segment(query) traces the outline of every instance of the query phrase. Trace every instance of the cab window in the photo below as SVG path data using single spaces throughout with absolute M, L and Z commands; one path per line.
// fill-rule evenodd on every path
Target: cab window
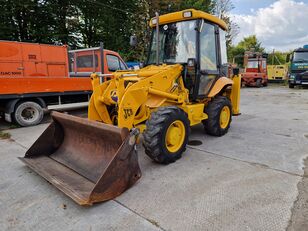
M 93 63 L 93 55 L 85 55 L 83 56 L 79 56 L 76 58 L 77 64 L 76 62 L 77 68 L 90 68 L 94 66 Z M 96 54 L 94 58 L 95 60 L 95 67 L 98 67 L 98 57 Z
M 248 61 L 247 66 L 247 68 L 258 68 L 258 61 Z
M 125 64 L 120 60 L 120 66 L 121 70 L 126 70 L 127 68 Z
M 220 43 L 221 57 L 221 64 L 224 65 L 228 63 L 227 58 L 227 54 L 226 37 L 226 32 L 224 30 L 220 29 L 219 30 Z
M 214 25 L 209 24 L 205 23 L 202 31 L 200 35 L 200 66 L 201 70 L 210 70 L 214 71 L 217 70 L 217 63 L 216 48 L 215 29 Z
M 108 70 L 112 72 L 119 70 L 125 70 L 127 69 L 126 66 L 117 56 L 113 55 L 107 55 L 107 60 Z
M 217 58 L 217 52 L 216 54 L 217 49 L 215 29 L 215 26 L 211 24 L 205 23 L 200 34 L 200 65 L 201 73 L 199 85 L 198 95 L 201 96 L 207 95 L 215 79 L 218 75 Z

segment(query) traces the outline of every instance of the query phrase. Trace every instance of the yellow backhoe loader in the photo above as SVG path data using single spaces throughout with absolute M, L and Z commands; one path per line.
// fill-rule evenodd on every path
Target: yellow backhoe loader
M 222 20 L 206 13 L 192 9 L 186 10 L 155 17 L 149 22 L 152 29 L 152 36 L 148 58 L 144 68 L 137 70 L 114 72 L 112 80 L 101 82 L 105 75 L 91 74 L 93 93 L 89 104 L 88 115 L 88 120 L 60 113 L 52 113 L 53 121 L 50 125 L 32 146 L 21 160 L 54 185 L 81 205 L 90 205 L 96 202 L 105 201 L 116 197 L 135 183 L 141 176 L 135 146 L 138 133 L 142 133 L 145 152 L 150 158 L 159 163 L 166 164 L 172 163 L 181 157 L 187 146 L 191 126 L 203 123 L 206 132 L 211 135 L 221 136 L 227 133 L 233 116 L 239 114 L 240 86 L 240 78 L 236 70 L 233 76 L 228 78 L 228 71 L 225 36 L 227 26 Z

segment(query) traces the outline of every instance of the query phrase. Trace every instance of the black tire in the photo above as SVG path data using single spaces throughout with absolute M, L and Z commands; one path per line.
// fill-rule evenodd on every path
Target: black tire
M 151 114 L 151 118 L 146 122 L 146 128 L 143 134 L 144 139 L 143 144 L 145 149 L 145 153 L 152 159 L 156 162 L 163 164 L 168 164 L 174 162 L 178 159 L 181 158 L 182 154 L 186 149 L 187 144 L 190 131 L 190 124 L 187 115 L 184 111 L 177 107 L 173 106 L 159 108 L 157 111 L 156 111 Z M 184 140 L 180 148 L 175 152 L 170 152 L 167 147 L 166 142 L 166 134 L 169 128 L 174 122 L 180 120 L 185 128 L 185 133 Z
M 27 101 L 25 102 L 21 102 L 16 105 L 15 110 L 13 114 L 13 118 L 15 122 L 19 125 L 24 127 L 31 126 L 39 124 L 42 120 L 44 115 L 43 109 L 38 103 L 31 101 Z
M 267 87 L 268 86 L 268 82 L 264 82 L 263 85 L 263 87 Z
M 256 82 L 256 87 L 259 88 L 262 86 L 262 79 L 257 79 Z
M 293 89 L 294 88 L 294 84 L 289 83 L 289 88 Z
M 219 96 L 215 98 L 205 107 L 205 112 L 208 116 L 208 119 L 204 120 L 203 122 L 205 130 L 209 135 L 218 136 L 222 136 L 226 134 L 227 133 L 231 123 L 232 119 L 232 108 L 230 100 L 226 97 L 222 96 Z M 226 106 L 229 108 L 230 112 L 230 118 L 228 124 L 225 128 L 222 128 L 220 124 L 220 116 L 222 109 Z

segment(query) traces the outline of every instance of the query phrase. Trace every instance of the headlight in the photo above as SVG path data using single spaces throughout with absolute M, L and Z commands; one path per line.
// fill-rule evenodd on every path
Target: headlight
M 294 74 L 290 74 L 290 78 L 289 76 L 290 79 L 295 79 L 295 75 Z
M 186 18 L 192 17 L 192 11 L 187 11 L 183 12 L 183 17 Z

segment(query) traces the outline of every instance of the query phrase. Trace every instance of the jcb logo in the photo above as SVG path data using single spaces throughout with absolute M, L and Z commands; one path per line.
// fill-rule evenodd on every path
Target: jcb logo
M 123 109 L 124 113 L 124 118 L 125 120 L 132 116 L 133 114 L 133 110 L 130 108 L 126 109 Z

